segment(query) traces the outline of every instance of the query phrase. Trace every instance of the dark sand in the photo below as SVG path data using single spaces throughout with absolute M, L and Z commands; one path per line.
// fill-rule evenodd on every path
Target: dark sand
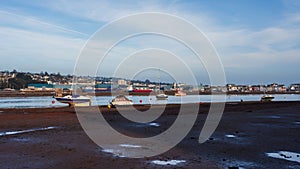
M 210 139 L 206 142 L 202 144 L 198 144 L 198 138 L 208 111 L 209 105 L 205 104 L 201 105 L 197 121 L 192 129 L 182 142 L 172 149 L 165 153 L 154 157 L 139 159 L 135 159 L 116 157 L 109 153 L 102 152 L 102 149 L 95 144 L 84 132 L 79 123 L 76 114 L 72 108 L 35 109 L 0 109 L 0 132 L 10 131 L 14 131 L 53 126 L 59 127 L 49 130 L 22 133 L 13 135 L 0 136 L 0 168 L 225 168 L 232 167 L 255 168 L 300 168 L 300 163 L 269 157 L 264 153 L 271 153 L 281 151 L 287 151 L 300 153 L 300 102 L 273 102 L 267 103 L 253 102 L 243 103 L 232 103 L 226 104 L 225 112 L 217 129 Z M 158 127 L 127 127 L 129 122 L 118 114 L 115 109 L 101 108 L 105 117 L 113 127 L 125 133 L 135 135 L 147 137 L 160 133 L 170 126 L 176 117 L 179 105 L 171 105 L 166 108 L 165 113 L 158 119 L 154 121 L 162 125 Z M 151 163 L 152 160 L 173 160 L 186 160 L 186 162 L 176 165 L 168 165 L 164 166 Z M 146 110 L 147 106 L 138 106 L 137 109 Z M 226 137 L 228 134 L 236 136 L 235 138 Z

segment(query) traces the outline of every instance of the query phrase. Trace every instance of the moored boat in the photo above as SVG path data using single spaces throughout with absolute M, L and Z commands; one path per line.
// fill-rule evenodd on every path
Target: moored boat
M 156 97 L 158 100 L 164 100 L 168 99 L 168 95 L 167 95 L 163 93 L 159 93 L 161 94 L 157 94 Z
M 150 89 L 133 89 L 132 92 L 143 93 L 149 93 L 153 91 Z
M 68 96 L 60 97 L 53 97 L 59 102 L 69 104 L 69 106 L 74 106 L 74 105 L 78 106 L 83 105 L 87 105 L 85 106 L 91 105 L 91 98 L 85 96 L 75 95 L 66 95 Z M 84 103 L 88 103 L 89 104 L 84 104 Z
M 266 94 L 261 97 L 261 101 L 272 101 L 275 97 L 269 94 Z
M 160 76 L 160 69 L 158 69 L 159 71 L 159 78 L 158 76 L 159 84 L 159 92 L 156 96 L 157 100 L 164 100 L 168 99 L 168 95 L 167 95 L 162 91 L 161 91 Z
M 129 99 L 123 95 L 119 95 L 117 96 L 109 103 L 108 107 L 123 106 L 133 105 L 133 101 Z
M 136 86 L 130 85 L 127 89 L 128 92 L 141 93 L 148 93 L 152 92 L 152 88 L 151 90 L 148 86 Z

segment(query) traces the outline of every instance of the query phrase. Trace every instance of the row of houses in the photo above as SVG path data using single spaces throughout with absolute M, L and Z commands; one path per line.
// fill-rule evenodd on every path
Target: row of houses
M 134 83 L 128 84 L 128 82 L 121 82 L 116 84 L 108 83 L 99 83 L 101 84 L 85 83 L 77 84 L 82 91 L 87 92 L 93 91 L 102 92 L 106 92 L 114 90 L 115 91 L 125 91 L 132 90 L 132 88 L 143 89 L 150 89 L 154 91 L 159 90 L 166 90 L 164 91 L 173 90 L 180 90 L 194 92 L 192 91 L 209 92 L 242 92 L 246 93 L 257 92 L 285 92 L 289 91 L 300 92 L 300 84 L 293 84 L 288 87 L 284 85 L 275 83 L 266 85 L 242 85 L 228 84 L 225 86 L 217 86 L 203 85 L 195 86 L 187 85 L 183 83 L 177 84 L 176 83 L 172 84 L 163 84 L 165 85 L 152 84 Z M 28 84 L 28 87 L 20 90 L 21 92 L 38 91 L 48 91 L 67 90 L 71 90 L 72 86 L 71 84 Z
M 0 82 L 6 82 L 7 83 L 10 78 L 15 78 L 16 77 L 16 73 L 4 72 L 0 72 Z
M 228 84 L 226 85 L 228 93 L 229 92 L 285 92 L 290 91 L 299 92 L 300 90 L 300 84 L 292 84 L 288 87 L 282 84 L 272 83 L 274 84 L 262 85 L 240 85 Z
M 28 84 L 28 87 L 24 89 L 19 90 L 22 92 L 39 91 L 54 91 L 58 89 L 65 90 L 71 90 L 72 85 L 66 84 L 65 85 L 59 84 L 55 85 L 57 84 Z

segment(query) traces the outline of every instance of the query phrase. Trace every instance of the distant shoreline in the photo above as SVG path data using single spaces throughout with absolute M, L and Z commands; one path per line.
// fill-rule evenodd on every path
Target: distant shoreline
M 51 96 L 55 96 L 55 93 L 48 91 L 39 91 L 29 92 L 23 93 L 18 91 L 8 92 L 4 91 L 0 91 L 0 97 L 32 97 Z M 152 93 L 133 92 L 130 93 L 126 92 L 98 92 L 94 93 L 84 93 L 81 95 L 88 95 L 103 96 L 107 96 L 126 95 L 145 96 L 151 95 L 155 95 L 157 93 L 151 92 Z M 225 94 L 229 95 L 255 95 L 264 94 L 264 92 L 228 92 Z M 221 93 L 215 92 L 214 93 L 208 92 L 198 92 L 200 93 L 194 92 L 186 92 L 188 96 L 189 95 L 204 95 L 219 94 L 223 94 L 225 93 Z M 300 94 L 300 92 L 267 92 L 267 94 Z M 174 92 L 172 91 L 166 91 L 165 93 L 168 95 L 174 95 Z

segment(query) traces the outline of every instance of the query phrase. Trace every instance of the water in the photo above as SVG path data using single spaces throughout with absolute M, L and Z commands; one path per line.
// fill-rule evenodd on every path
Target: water
M 286 151 L 280 151 L 276 153 L 266 153 L 267 156 L 280 159 L 291 161 L 300 163 L 300 154 L 298 153 Z
M 50 96 L 44 96 L 40 97 L 0 97 L 0 108 L 36 108 L 53 107 L 57 107 L 66 106 L 66 104 L 63 104 L 58 102 L 53 98 Z M 55 102 L 53 105 L 52 101 L 56 101 Z
M 38 131 L 51 130 L 56 128 L 58 127 L 51 126 L 50 127 L 40 128 L 29 129 L 25 130 L 11 131 L 0 132 L 0 136 L 4 136 L 11 135 L 21 134 L 25 133 Z
M 187 161 L 185 160 L 169 160 L 165 161 L 161 160 L 153 160 L 152 162 L 153 164 L 162 165 L 177 165 L 181 163 L 185 163 Z
M 191 103 L 197 103 L 201 102 L 206 103 L 211 102 L 211 96 L 209 95 L 189 95 L 181 97 L 175 96 L 169 96 L 167 100 L 157 100 L 155 96 L 127 96 L 131 101 L 132 99 L 134 104 L 170 104 Z M 262 95 L 231 95 L 225 96 L 225 101 L 223 97 L 218 95 L 214 95 L 214 97 L 216 97 L 214 101 L 217 102 L 225 102 L 223 101 L 232 102 L 240 102 L 241 100 L 246 101 L 260 101 L 260 99 Z M 274 101 L 300 101 L 300 95 L 295 95 L 279 94 L 273 96 L 275 97 Z M 93 97 L 92 100 L 92 105 L 106 105 L 115 97 L 109 96 L 99 96 L 97 97 Z
M 54 107 L 69 106 L 66 104 L 60 103 L 50 96 L 45 96 L 41 97 L 0 97 L 0 108 L 37 108 Z M 133 100 L 134 104 L 169 104 L 192 103 L 197 103 L 202 102 L 204 103 L 211 102 L 211 95 L 189 95 L 181 97 L 175 96 L 171 96 L 166 100 L 157 100 L 155 96 L 127 96 L 129 99 Z M 229 95 L 225 96 L 226 101 L 220 96 L 214 95 L 216 98 L 215 102 L 221 102 L 225 101 L 230 102 L 240 102 L 241 100 L 246 101 L 259 101 L 262 95 Z M 300 94 L 278 94 L 273 96 L 275 97 L 274 101 L 300 101 Z M 111 96 L 100 96 L 96 97 L 92 97 L 92 105 L 106 105 L 114 98 Z

